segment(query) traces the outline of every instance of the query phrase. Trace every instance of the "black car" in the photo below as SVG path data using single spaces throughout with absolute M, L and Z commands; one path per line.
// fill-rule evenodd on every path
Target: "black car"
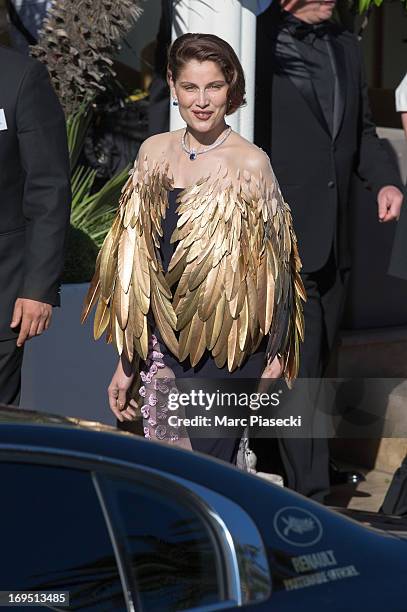
M 406 612 L 407 542 L 399 535 L 374 529 L 289 491 L 210 458 L 157 443 L 95 423 L 3 407 L 0 411 L 1 502 L 0 507 L 1 603 L 13 602 L 14 609 L 35 603 L 40 609 L 162 612 L 252 609 L 262 611 L 326 611 Z M 397 524 L 401 534 L 404 523 Z

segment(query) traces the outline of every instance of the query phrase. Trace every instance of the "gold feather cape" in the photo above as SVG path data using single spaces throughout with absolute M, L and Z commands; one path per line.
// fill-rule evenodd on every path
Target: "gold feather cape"
M 301 299 L 305 299 L 303 286 L 299 275 L 300 265 L 289 206 L 284 201 L 270 165 L 267 172 L 256 175 L 242 169 L 232 176 L 229 171 L 219 166 L 217 170 L 181 192 L 177 200 L 179 220 L 170 241 L 177 244 L 166 273 L 163 268 L 159 251 L 162 224 L 168 205 L 168 191 L 173 188 L 168 165 L 138 158 L 122 192 L 118 213 L 100 251 L 82 315 L 82 322 L 97 302 L 93 333 L 96 340 L 106 331 L 107 341 L 115 344 L 119 353 L 125 355 L 131 363 L 138 354 L 144 361 L 148 355 L 149 325 L 151 314 L 168 349 L 181 361 L 188 358 L 194 367 L 206 351 L 210 352 L 219 369 L 226 364 L 229 371 L 235 370 L 259 345 L 264 336 L 269 336 L 266 358 L 270 361 L 278 354 L 282 360 L 284 377 L 289 381 L 298 374 L 299 342 L 303 337 L 303 320 Z

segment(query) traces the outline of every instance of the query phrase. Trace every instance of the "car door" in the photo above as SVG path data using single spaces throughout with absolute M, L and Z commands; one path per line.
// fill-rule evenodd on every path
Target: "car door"
M 183 610 L 208 610 L 236 609 L 268 601 L 271 593 L 271 580 L 267 556 L 261 536 L 252 520 L 242 508 L 225 497 L 197 484 L 161 471 L 139 468 L 119 473 L 98 471 L 95 475 L 96 485 L 110 518 L 124 562 L 131 575 L 130 581 L 136 592 L 138 607 L 149 612 L 177 612 Z
M 0 453 L 0 479 L 4 500 L 0 507 L 0 528 L 2 567 L 6 568 L 0 576 L 0 591 L 40 591 L 69 592 L 71 610 L 171 612 L 185 611 L 236 610 L 259 604 L 255 609 L 268 610 L 271 591 L 271 580 L 268 559 L 260 533 L 250 517 L 238 504 L 207 488 L 160 470 L 62 449 L 37 449 L 33 446 L 28 452 Z M 52 610 L 65 609 L 54 601 Z
M 59 465 L 4 461 L 0 462 L 1 501 L 0 506 L 0 552 L 1 558 L 0 591 L 11 592 L 15 591 L 69 593 L 69 610 L 106 611 L 127 611 L 120 575 L 112 543 L 94 486 L 90 472 Z M 45 600 L 43 609 L 64 609 L 60 598 Z

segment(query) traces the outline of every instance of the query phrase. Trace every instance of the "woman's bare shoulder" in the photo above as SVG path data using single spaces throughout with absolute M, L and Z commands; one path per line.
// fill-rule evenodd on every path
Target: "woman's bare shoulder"
M 154 135 L 146 139 L 142 144 L 139 151 L 139 157 L 142 156 L 154 157 L 161 156 L 161 154 L 166 152 L 170 143 L 170 133 L 168 132 Z
M 242 170 L 246 170 L 253 174 L 263 173 L 270 170 L 270 161 L 268 156 L 261 148 L 234 132 L 234 137 L 230 147 L 230 152 L 231 156 L 230 163 L 238 169 Z
M 157 160 L 162 159 L 167 159 L 174 146 L 178 145 L 182 135 L 183 129 L 171 132 L 167 132 L 154 135 L 146 139 L 142 144 L 139 151 L 139 158 L 146 156 L 149 158 Z

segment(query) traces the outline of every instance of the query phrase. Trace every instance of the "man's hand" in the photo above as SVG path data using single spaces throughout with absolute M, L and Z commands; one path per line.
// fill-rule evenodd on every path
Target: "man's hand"
M 123 422 L 125 419 L 131 421 L 136 417 L 136 413 L 129 405 L 127 393 L 131 386 L 134 379 L 135 373 L 132 366 L 123 355 L 119 361 L 119 362 L 108 389 L 109 404 L 112 411 L 119 421 Z
M 377 197 L 379 221 L 382 222 L 387 222 L 399 218 L 403 199 L 403 194 L 397 187 L 390 185 L 382 188 L 379 192 Z
M 20 330 L 17 342 L 18 347 L 23 346 L 26 340 L 38 335 L 42 334 L 44 330 L 47 330 L 50 324 L 52 315 L 52 306 L 49 304 L 25 298 L 18 298 L 15 303 L 12 320 L 10 325 L 11 329 L 20 326 Z

